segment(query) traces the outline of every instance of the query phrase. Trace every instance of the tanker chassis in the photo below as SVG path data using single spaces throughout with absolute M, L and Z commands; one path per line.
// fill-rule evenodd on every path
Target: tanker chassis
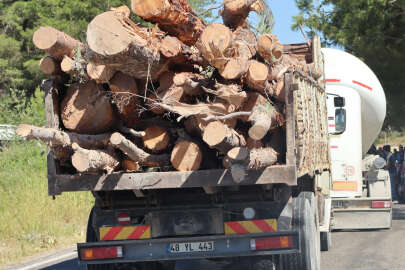
M 72 191 L 91 191 L 95 198 L 95 204 L 89 218 L 86 243 L 78 243 L 79 262 L 87 265 L 87 269 L 120 269 L 124 264 L 139 269 L 173 269 L 176 261 L 187 259 L 216 259 L 237 260 L 242 257 L 252 260 L 269 260 L 276 268 L 299 270 L 320 270 L 320 248 L 327 249 L 328 240 L 320 242 L 320 238 L 328 239 L 330 228 L 330 161 L 326 98 L 323 76 L 316 81 L 297 70 L 290 70 L 284 76 L 285 88 L 286 136 L 285 143 L 286 151 L 285 164 L 271 166 L 262 170 L 249 171 L 241 183 L 235 183 L 229 170 L 223 169 L 181 172 L 113 173 L 104 175 L 96 174 L 73 174 L 62 169 L 50 150 L 48 154 L 48 182 L 49 194 L 53 196 Z M 49 79 L 42 84 L 46 94 L 47 127 L 59 128 L 60 122 L 58 111 L 58 86 Z M 324 70 L 319 37 L 316 37 L 309 48 L 306 44 L 293 44 L 285 47 L 301 54 L 312 63 L 316 70 Z

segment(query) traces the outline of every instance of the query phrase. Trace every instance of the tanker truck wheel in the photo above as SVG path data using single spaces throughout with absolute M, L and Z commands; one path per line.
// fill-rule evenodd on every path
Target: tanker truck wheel
M 320 270 L 320 244 L 317 215 L 317 206 L 313 194 L 310 192 L 302 192 L 299 196 L 293 199 L 293 219 L 292 221 L 293 229 L 299 232 L 300 238 L 300 253 L 281 255 L 281 262 L 284 270 Z

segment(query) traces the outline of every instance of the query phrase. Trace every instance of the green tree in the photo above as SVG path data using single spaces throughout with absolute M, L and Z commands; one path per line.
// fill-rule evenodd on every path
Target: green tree
M 295 22 L 292 29 L 296 29 L 301 25 L 309 29 L 308 35 L 321 34 L 324 38 L 325 44 L 341 46 L 347 51 L 363 59 L 377 75 L 382 83 L 387 97 L 388 114 L 386 124 L 398 128 L 405 128 L 405 124 L 402 117 L 405 113 L 405 77 L 403 73 L 405 69 L 405 0 L 321 0 L 317 1 L 311 0 L 296 0 L 297 5 L 300 10 L 300 14 L 294 18 Z

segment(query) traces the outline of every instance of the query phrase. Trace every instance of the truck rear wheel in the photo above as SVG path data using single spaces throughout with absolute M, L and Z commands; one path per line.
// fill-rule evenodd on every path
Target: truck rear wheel
M 298 231 L 300 236 L 300 252 L 293 254 L 289 254 L 281 255 L 281 261 L 284 270 L 320 270 L 320 243 L 316 209 L 317 207 L 313 194 L 309 192 L 302 192 L 298 197 L 293 199 L 293 219 L 292 221 L 293 229 Z

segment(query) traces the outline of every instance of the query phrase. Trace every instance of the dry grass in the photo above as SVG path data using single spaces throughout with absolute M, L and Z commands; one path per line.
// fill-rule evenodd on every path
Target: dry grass
M 90 209 L 94 200 L 91 194 L 87 192 L 63 194 L 54 200 L 47 195 L 46 160 L 46 150 L 43 144 L 36 142 L 15 142 L 7 145 L 0 147 L 0 268 L 6 264 L 14 263 L 20 261 L 27 256 L 76 243 L 84 240 L 85 234 L 85 227 Z

